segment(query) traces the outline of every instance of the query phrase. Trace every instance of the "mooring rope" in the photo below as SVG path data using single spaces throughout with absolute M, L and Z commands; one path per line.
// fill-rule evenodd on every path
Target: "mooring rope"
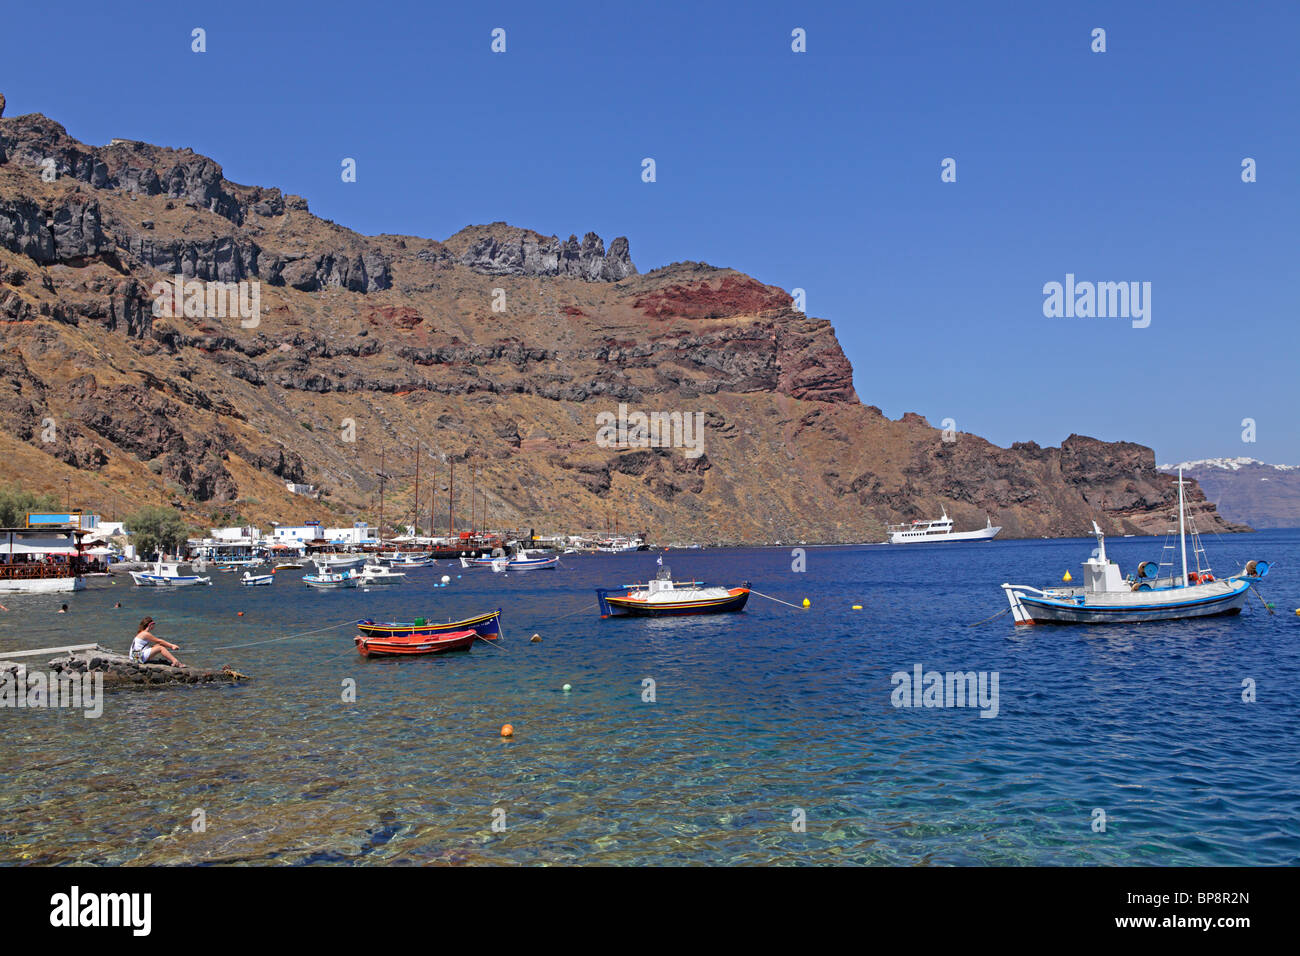
M 804 610 L 808 609 L 765 594 L 751 588 L 750 591 L 751 593 L 798 610 Z
M 347 626 L 355 626 L 357 622 L 353 619 L 339 623 L 308 631 L 272 639 L 244 644 L 219 646 L 212 648 L 212 650 L 233 649 L 262 645 L 314 634 Z
M 973 627 L 985 623 L 1012 611 L 1014 609 L 1009 607 L 994 615 L 966 626 Z

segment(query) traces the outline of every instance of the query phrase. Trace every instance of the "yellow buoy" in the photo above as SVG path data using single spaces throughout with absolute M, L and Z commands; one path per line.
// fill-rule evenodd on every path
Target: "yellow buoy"
M 1072 581 L 1072 577 L 1068 569 L 1064 574 L 1062 580 L 1067 583 Z
M 501 728 L 500 735 L 505 738 L 513 737 L 514 731 L 513 725 L 506 724 Z
M 810 607 L 811 603 L 808 598 L 803 598 L 802 605 L 805 609 Z
M 854 610 L 860 610 L 862 609 L 862 605 L 853 605 L 852 608 Z

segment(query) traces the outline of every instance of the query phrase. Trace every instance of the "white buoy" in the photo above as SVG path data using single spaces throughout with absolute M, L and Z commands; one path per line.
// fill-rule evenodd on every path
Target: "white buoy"
M 448 575 L 443 575 L 441 578 L 441 583 L 445 584 L 449 583 L 451 579 Z

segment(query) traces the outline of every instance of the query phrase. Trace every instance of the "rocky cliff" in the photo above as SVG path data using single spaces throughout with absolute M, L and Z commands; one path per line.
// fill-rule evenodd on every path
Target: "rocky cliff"
M 1244 523 L 1256 528 L 1300 528 L 1300 466 L 1267 464 L 1252 458 L 1237 457 L 1201 460 L 1160 466 L 1161 470 L 1172 474 L 1181 466 L 1185 476 L 1195 479 L 1209 500 L 1215 502 L 1219 512 L 1228 520 Z
M 848 541 L 879 539 L 884 522 L 934 515 L 944 506 L 962 528 L 992 518 L 1014 536 L 1081 534 L 1094 517 L 1111 531 L 1163 531 L 1175 488 L 1145 447 L 1073 436 L 1058 449 L 1026 443 L 1004 450 L 968 434 L 945 436 L 914 414 L 893 422 L 860 401 L 831 324 L 796 311 L 788 294 L 735 271 L 687 261 L 639 274 L 625 238 L 547 236 L 501 223 L 469 227 L 442 242 L 410 236 L 362 236 L 312 215 L 301 197 L 227 181 L 216 162 L 192 152 L 121 140 L 92 148 L 40 115 L 0 118 L 0 446 L 4 478 L 59 492 L 113 515 L 145 502 L 176 501 L 197 523 L 377 517 L 377 471 L 385 464 L 386 517 L 409 520 L 414 504 L 414 447 L 422 442 L 420 513 L 446 523 L 450 464 L 457 464 L 457 525 L 469 522 L 471 468 L 479 523 L 552 529 L 652 529 L 657 540 Z M 638 415 L 664 414 L 663 430 L 642 441 Z M 324 496 L 312 501 L 289 493 L 285 483 L 315 484 Z M 1207 525 L 1227 527 L 1196 492 Z M 601 421 L 620 420 L 612 441 L 602 438 Z

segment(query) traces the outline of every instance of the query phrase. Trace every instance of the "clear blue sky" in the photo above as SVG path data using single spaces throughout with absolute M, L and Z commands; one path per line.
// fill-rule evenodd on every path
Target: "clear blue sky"
M 503 220 L 551 234 L 627 235 L 641 271 L 686 258 L 737 268 L 784 289 L 805 288 L 809 314 L 832 320 L 854 368 L 859 395 L 894 418 L 910 410 L 995 440 L 1056 444 L 1072 432 L 1152 444 L 1160 461 L 1239 455 L 1300 464 L 1297 235 L 1300 230 L 1300 3 L 670 3 L 595 5 L 588 3 L 193 3 L 131 9 L 75 0 L 53 12 L 39 4 L 8 4 L 0 82 L 11 115 L 42 111 L 91 144 L 121 136 L 192 149 L 218 159 L 229 179 L 304 194 L 315 213 L 365 233 L 394 232 L 445 238 L 467 224 Z M 1152 282 L 1152 325 L 1136 330 L 1124 319 L 1044 318 L 1042 286 L 1069 273 L 1083 280 Z M 340 182 L 341 158 L 357 158 L 358 183 Z M 507 53 L 489 52 L 492 28 L 506 28 Z M 191 53 L 191 28 L 206 29 L 208 53 Z M 940 183 L 940 161 L 957 159 L 957 183 Z M 1241 182 L 1242 158 L 1258 161 L 1258 183 Z M 808 53 L 790 51 L 793 28 L 807 30 Z M 1243 444 L 1241 419 L 1256 419 L 1258 443 Z M 642 158 L 657 160 L 658 182 L 641 182 Z M 1090 52 L 1094 27 L 1106 29 L 1107 53 Z

